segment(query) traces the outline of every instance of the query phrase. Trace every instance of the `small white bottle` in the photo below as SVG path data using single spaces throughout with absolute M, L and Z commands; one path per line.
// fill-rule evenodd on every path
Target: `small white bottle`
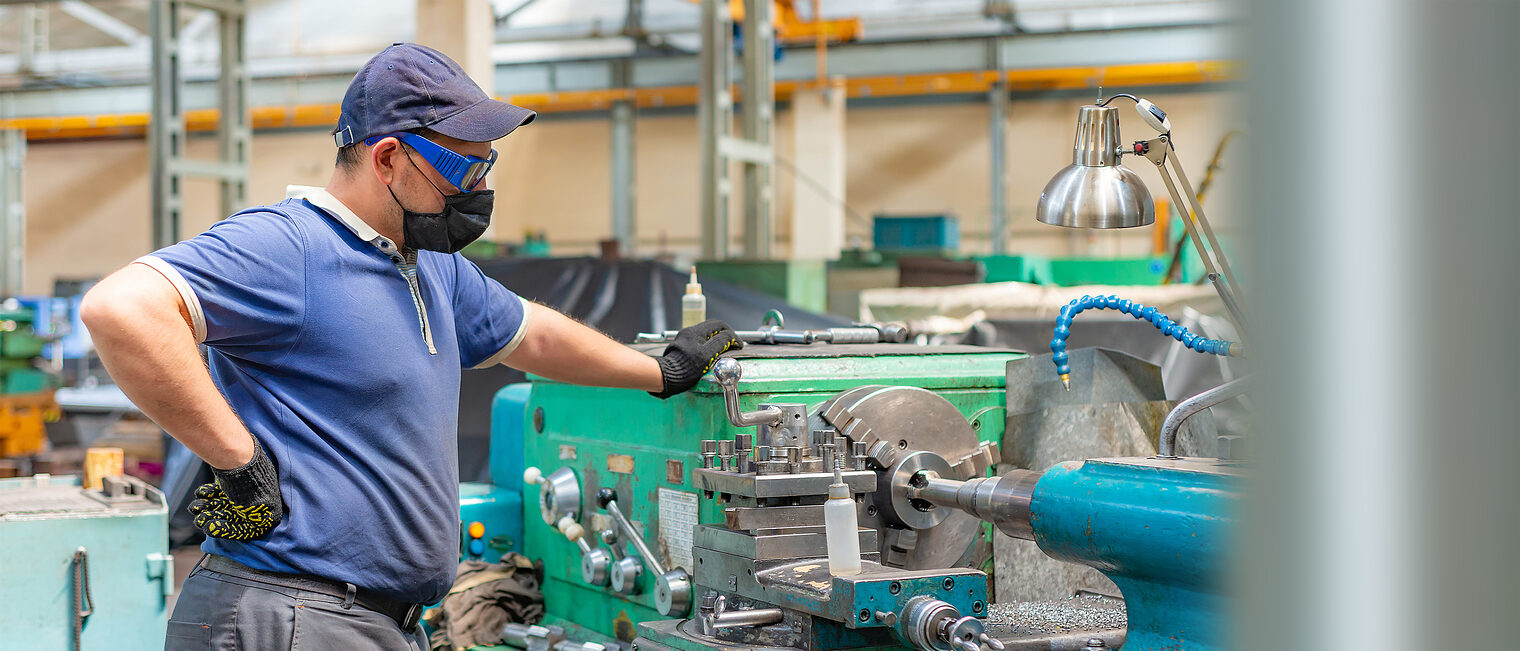
M 682 310 L 681 327 L 684 328 L 696 325 L 706 320 L 706 301 L 696 275 L 696 270 L 693 265 L 690 272 L 690 280 L 686 287 L 686 292 L 681 301 Z
M 830 575 L 838 576 L 854 575 L 861 573 L 861 561 L 856 504 L 849 488 L 843 481 L 840 468 L 835 466 L 835 482 L 829 486 L 829 496 L 824 506 L 825 523 Z

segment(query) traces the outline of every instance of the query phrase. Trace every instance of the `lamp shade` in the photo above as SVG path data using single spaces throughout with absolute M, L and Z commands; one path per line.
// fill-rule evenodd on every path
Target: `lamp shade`
M 1119 164 L 1119 141 L 1118 108 L 1089 105 L 1080 108 L 1072 164 L 1058 172 L 1043 189 L 1037 208 L 1037 220 L 1048 224 L 1078 228 L 1125 228 L 1147 225 L 1154 222 L 1154 203 L 1144 182 L 1132 171 Z

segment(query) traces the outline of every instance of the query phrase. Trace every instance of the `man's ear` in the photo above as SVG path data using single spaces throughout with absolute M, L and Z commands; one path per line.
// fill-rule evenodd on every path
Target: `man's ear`
M 393 137 L 387 137 L 382 139 L 370 148 L 369 152 L 373 170 L 377 179 L 383 184 L 388 185 L 395 179 L 398 160 L 403 154 L 399 140 Z

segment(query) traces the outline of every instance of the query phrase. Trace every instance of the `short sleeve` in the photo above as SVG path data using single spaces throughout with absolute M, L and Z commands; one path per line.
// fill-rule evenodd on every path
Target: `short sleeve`
M 223 220 L 197 236 L 162 249 L 135 261 L 158 270 L 174 285 L 188 306 L 197 341 L 226 353 L 287 348 L 297 340 L 304 316 L 306 270 L 305 239 L 298 227 L 288 216 L 268 211 L 250 211 Z
M 477 265 L 458 254 L 454 254 L 456 273 L 454 300 L 456 335 L 459 346 L 461 366 L 467 368 L 483 368 L 499 364 L 516 349 L 526 334 L 530 317 L 527 302 L 482 272 Z

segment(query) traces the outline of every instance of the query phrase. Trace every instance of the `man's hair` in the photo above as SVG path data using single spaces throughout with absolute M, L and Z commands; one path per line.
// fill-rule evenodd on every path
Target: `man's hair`
M 338 149 L 335 162 L 337 168 L 347 171 L 353 171 L 362 166 L 363 158 L 361 151 L 361 144 L 356 142 Z M 433 140 L 440 134 L 425 127 L 413 128 L 405 132 L 415 134 Z

